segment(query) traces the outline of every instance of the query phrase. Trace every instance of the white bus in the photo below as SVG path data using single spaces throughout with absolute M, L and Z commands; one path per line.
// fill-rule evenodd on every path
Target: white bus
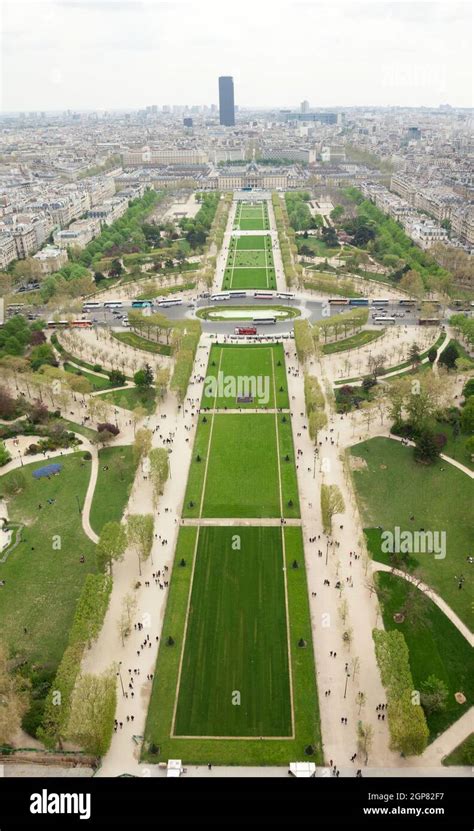
M 372 306 L 380 306 L 385 305 L 383 306 L 389 305 L 390 300 L 386 299 L 374 299 L 370 302 Z
M 374 320 L 374 324 L 381 325 L 388 324 L 388 325 L 396 323 L 396 319 L 394 317 L 384 316 L 386 317 L 377 316 Z
M 274 292 L 268 291 L 256 291 L 254 292 L 254 296 L 255 298 L 264 299 L 270 299 L 274 297 Z
M 105 301 L 103 305 L 104 305 L 104 308 L 122 308 L 123 304 L 122 301 L 118 301 L 114 300 L 115 301 Z
M 242 298 L 247 297 L 247 292 L 243 290 L 230 290 L 229 293 L 231 299 L 236 298 Z
M 268 316 L 270 317 L 259 317 L 253 318 L 252 322 L 254 325 L 261 324 L 263 325 L 268 324 L 276 324 L 276 317 L 272 316 Z
M 159 299 L 156 304 L 160 307 L 168 307 L 178 305 L 182 305 L 183 301 L 183 299 L 179 298 L 167 298 L 163 299 Z
M 283 299 L 293 299 L 295 296 L 295 294 L 290 292 L 286 293 L 287 292 L 277 292 L 277 297 Z
M 222 301 L 229 300 L 230 298 L 230 293 L 226 292 L 228 293 L 220 293 L 212 294 L 210 299 L 216 301 Z
M 102 303 L 97 301 L 87 301 L 83 303 L 83 310 L 85 311 L 94 310 L 98 309 L 102 307 Z

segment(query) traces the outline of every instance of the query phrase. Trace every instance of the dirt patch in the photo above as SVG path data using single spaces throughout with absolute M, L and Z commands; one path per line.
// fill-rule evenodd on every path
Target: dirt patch
M 350 455 L 349 460 L 350 470 L 360 470 L 367 469 L 367 463 L 365 459 L 361 457 Z
M 380 464 L 379 468 L 383 470 L 387 469 L 387 465 L 383 464 Z

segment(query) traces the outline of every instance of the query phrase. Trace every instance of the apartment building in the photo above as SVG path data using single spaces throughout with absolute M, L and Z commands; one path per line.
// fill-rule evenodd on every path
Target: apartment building
M 20 259 L 24 259 L 37 250 L 37 239 L 35 230 L 32 224 L 19 223 L 14 226 L 12 231 L 15 242 L 17 253 L 17 257 Z
M 451 225 L 453 234 L 461 240 L 465 244 L 469 246 L 474 246 L 474 205 L 465 206 L 459 207 L 452 212 L 451 219 Z
M 100 233 L 100 222 L 98 219 L 91 218 L 84 220 L 79 220 L 74 222 L 66 229 L 55 232 L 53 237 L 55 245 L 61 249 L 65 249 L 70 246 L 81 248 L 85 247 L 90 241 Z
M 99 220 L 101 224 L 110 225 L 122 216 L 123 216 L 128 207 L 128 200 L 125 198 L 114 198 L 97 205 L 89 210 L 87 216 L 91 218 L 95 218 Z
M 176 148 L 162 149 L 146 147 L 139 149 L 134 149 L 130 150 L 126 149 L 122 151 L 123 166 L 164 165 L 198 165 L 208 163 L 208 158 L 207 153 L 199 149 Z
M 66 250 L 51 246 L 47 246 L 40 251 L 38 251 L 32 258 L 40 264 L 42 273 L 46 275 L 57 271 L 67 263 L 68 257 Z
M 0 233 L 0 269 L 5 270 L 11 262 L 17 259 L 17 250 L 15 240 L 11 234 L 7 232 L 8 233 Z

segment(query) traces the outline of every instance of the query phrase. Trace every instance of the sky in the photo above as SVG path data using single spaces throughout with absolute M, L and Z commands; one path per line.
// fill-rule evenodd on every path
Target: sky
M 1 71 L 0 78 L 0 109 L 4 111 L 105 110 L 172 104 L 210 104 L 218 102 L 217 83 L 218 75 L 233 75 L 236 103 L 242 107 L 296 107 L 306 98 L 312 107 L 363 106 L 472 106 L 472 4 L 462 1 L 360 0 L 193 0 L 0 0 Z

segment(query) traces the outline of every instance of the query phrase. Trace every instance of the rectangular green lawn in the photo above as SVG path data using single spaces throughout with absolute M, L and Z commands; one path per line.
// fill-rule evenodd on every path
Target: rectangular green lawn
M 234 237 L 236 244 L 237 251 L 252 250 L 262 250 L 268 247 L 269 242 L 271 250 L 271 237 L 267 235 L 246 235 L 244 236 L 238 236 Z
M 259 383 L 256 379 L 257 389 L 265 390 L 268 383 L 269 397 L 267 404 L 258 400 L 245 404 L 238 404 L 235 398 L 230 398 L 225 395 L 219 395 L 216 399 L 210 395 L 206 395 L 206 391 L 211 389 L 205 383 L 203 397 L 201 403 L 201 408 L 224 408 L 233 409 L 237 408 L 248 409 L 264 406 L 271 408 L 289 408 L 284 352 L 282 344 L 270 344 L 268 345 L 245 345 L 240 346 L 222 345 L 213 345 L 210 353 L 206 378 L 213 377 L 217 379 L 220 371 L 225 394 L 225 382 L 230 378 L 236 379 L 236 386 L 238 378 L 249 378 L 262 379 Z M 228 391 L 232 392 L 231 384 Z M 276 390 L 276 406 L 275 403 L 275 388 Z
M 120 522 L 129 498 L 137 466 L 134 456 L 133 445 L 105 447 L 99 451 L 99 466 L 98 477 L 90 511 L 90 523 L 93 530 L 99 535 L 105 523 L 111 521 Z
M 256 289 L 260 288 L 273 290 L 276 289 L 275 273 L 273 268 L 234 268 L 230 275 L 230 281 L 228 285 L 224 277 L 223 288 L 234 289 L 248 289 L 252 288 Z
M 292 736 L 290 695 L 288 644 L 281 531 L 279 527 L 259 528 L 206 527 L 200 530 L 174 728 L 175 736 Z M 240 694 L 240 706 L 232 702 L 236 693 Z M 235 550 L 235 534 L 240 541 L 240 550 Z
M 141 389 L 134 386 L 113 391 L 101 394 L 98 397 L 102 398 L 116 406 L 124 409 L 133 410 L 138 407 L 143 407 L 150 414 L 154 413 L 156 409 L 156 392 L 153 388 Z
M 184 517 L 199 517 L 202 490 L 205 486 L 202 514 L 203 517 L 247 517 L 252 518 L 281 516 L 277 446 L 275 419 L 277 420 L 282 496 L 283 515 L 287 517 L 299 517 L 299 505 L 290 418 L 289 414 L 219 414 L 201 417 L 195 441 L 189 474 L 183 512 Z M 211 426 L 213 422 L 211 447 L 208 449 Z M 209 454 L 209 461 L 205 485 L 206 460 Z
M 227 266 L 230 268 L 262 268 L 273 267 L 273 258 L 272 253 L 265 250 L 250 250 L 245 251 L 230 252 Z

